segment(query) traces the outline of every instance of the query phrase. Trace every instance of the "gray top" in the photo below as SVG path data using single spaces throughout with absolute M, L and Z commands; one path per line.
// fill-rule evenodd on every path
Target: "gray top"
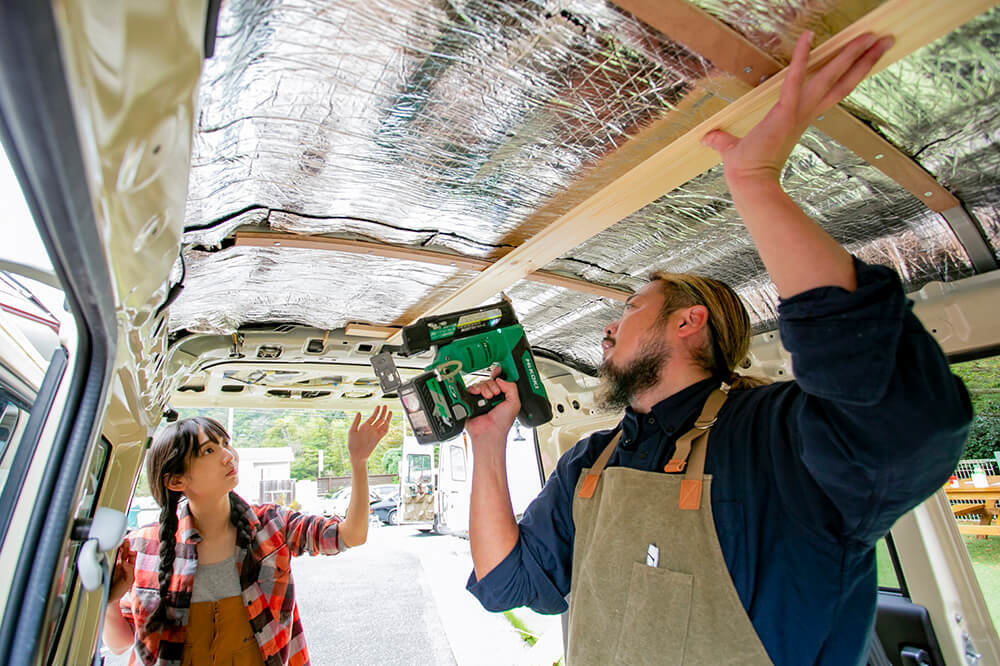
M 210 602 L 241 595 L 241 590 L 234 555 L 222 561 L 210 564 L 199 564 L 196 569 L 193 585 L 191 603 Z

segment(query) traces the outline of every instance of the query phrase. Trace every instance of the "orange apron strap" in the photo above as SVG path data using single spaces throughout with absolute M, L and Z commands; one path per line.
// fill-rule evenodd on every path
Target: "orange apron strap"
M 589 471 L 582 484 L 578 493 L 578 497 L 585 499 L 589 499 L 593 497 L 600 475 L 621 438 L 621 431 L 620 429 L 602 452 Z
M 724 383 L 710 394 L 693 428 L 678 439 L 678 450 L 683 439 L 685 446 L 682 459 L 677 451 L 664 468 L 666 472 L 682 471 L 686 466 L 687 470 L 680 489 L 679 508 L 683 510 L 699 510 L 700 506 L 708 438 L 710 430 L 717 420 L 718 413 L 728 396 L 729 385 Z
M 683 471 L 687 465 L 693 441 L 706 433 L 716 421 L 718 412 L 727 397 L 729 386 L 723 383 L 723 388 L 717 389 L 710 394 L 693 428 L 679 438 L 676 443 L 673 456 L 664 467 L 664 473 L 675 473 Z

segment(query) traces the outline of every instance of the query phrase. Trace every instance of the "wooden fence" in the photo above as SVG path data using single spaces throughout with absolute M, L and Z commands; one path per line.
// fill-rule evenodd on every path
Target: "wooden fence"
M 295 481 L 291 479 L 263 479 L 259 481 L 260 485 L 260 499 L 261 503 L 270 503 L 287 505 L 295 500 Z
M 317 493 L 319 497 L 325 497 L 334 492 L 340 489 L 351 485 L 351 476 L 341 476 L 339 477 L 322 477 L 317 479 Z M 371 486 L 383 484 L 389 484 L 393 483 L 397 477 L 395 474 L 369 474 L 369 483 Z

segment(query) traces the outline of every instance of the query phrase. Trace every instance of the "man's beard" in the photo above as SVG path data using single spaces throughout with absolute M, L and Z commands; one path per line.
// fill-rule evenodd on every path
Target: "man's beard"
M 609 361 L 605 361 L 600 367 L 598 373 L 603 382 L 597 394 L 598 406 L 603 409 L 617 411 L 630 405 L 633 398 L 656 385 L 660 380 L 660 369 L 671 358 L 672 349 L 665 340 L 652 338 L 645 341 L 639 350 L 638 356 L 624 367 L 616 367 Z

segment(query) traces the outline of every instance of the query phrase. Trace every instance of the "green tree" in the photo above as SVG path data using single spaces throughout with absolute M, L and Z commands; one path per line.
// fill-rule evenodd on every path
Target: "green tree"
M 399 465 L 402 455 L 402 446 L 387 450 L 382 458 L 381 467 L 382 473 L 398 474 Z
M 302 449 L 300 454 L 296 455 L 290 467 L 290 477 L 296 480 L 311 479 L 315 479 L 317 475 L 319 452 L 316 448 L 307 448 Z
M 294 457 L 291 474 L 296 480 L 317 478 L 319 453 L 323 452 L 324 464 L 323 476 L 346 476 L 350 474 L 350 462 L 347 444 L 347 433 L 353 421 L 355 412 L 296 409 L 234 409 L 230 437 L 237 448 L 256 447 L 291 447 Z M 369 473 L 381 473 L 385 466 L 383 456 L 388 451 L 401 446 L 403 437 L 403 420 L 398 414 L 392 420 L 389 431 L 370 456 L 368 466 Z M 225 408 L 185 408 L 178 411 L 181 418 L 199 415 L 212 417 L 228 427 L 229 410 Z M 367 417 L 371 411 L 364 411 L 363 417 Z
M 228 410 L 225 408 L 180 408 L 176 410 L 180 419 L 197 416 L 213 418 L 218 421 L 225 427 L 227 423 L 227 416 Z
M 1000 451 L 1000 356 L 952 364 L 952 371 L 964 381 L 970 393 L 974 415 L 966 448 L 963 458 L 993 458 L 995 452 Z

